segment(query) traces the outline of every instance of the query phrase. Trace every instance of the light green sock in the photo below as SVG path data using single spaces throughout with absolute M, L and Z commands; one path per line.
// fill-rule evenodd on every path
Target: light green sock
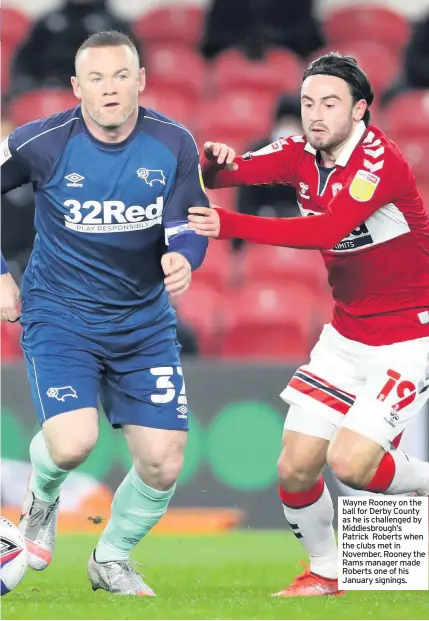
M 38 499 L 48 502 L 56 501 L 60 493 L 60 487 L 62 483 L 68 476 L 69 472 L 58 467 L 52 459 L 47 448 L 43 432 L 41 430 L 33 439 L 30 444 L 29 452 L 33 470 L 30 480 L 29 487 Z
M 142 481 L 133 467 L 116 491 L 112 505 L 111 517 L 100 539 L 95 552 L 95 557 L 98 562 L 105 562 L 119 560 L 128 560 L 131 551 L 161 518 L 166 512 L 169 502 L 175 491 L 175 485 L 168 491 L 159 491 L 151 488 Z

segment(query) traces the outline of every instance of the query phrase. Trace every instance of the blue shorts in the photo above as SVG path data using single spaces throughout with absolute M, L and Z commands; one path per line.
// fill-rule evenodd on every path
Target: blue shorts
M 33 399 L 41 424 L 51 417 L 73 410 L 90 407 L 98 408 L 100 400 L 108 420 L 115 427 L 130 424 L 162 429 L 188 430 L 188 412 L 184 380 L 179 356 L 180 346 L 176 339 L 175 320 L 139 328 L 127 333 L 89 335 L 66 327 L 38 322 L 24 323 L 22 341 Z

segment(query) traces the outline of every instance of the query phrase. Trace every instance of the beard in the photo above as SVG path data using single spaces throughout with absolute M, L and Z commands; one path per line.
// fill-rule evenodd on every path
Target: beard
M 352 125 L 345 127 L 331 135 L 326 128 L 325 132 L 320 135 L 313 134 L 310 130 L 307 135 L 307 140 L 314 149 L 330 152 L 334 151 L 341 145 L 347 141 L 352 131 Z

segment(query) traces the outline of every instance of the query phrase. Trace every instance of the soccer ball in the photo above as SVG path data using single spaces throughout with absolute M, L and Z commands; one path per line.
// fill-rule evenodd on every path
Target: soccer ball
M 0 574 L 1 596 L 5 595 L 11 591 L 19 584 L 23 577 L 27 568 L 27 552 L 24 537 L 17 527 L 8 520 L 0 516 L 1 565 Z

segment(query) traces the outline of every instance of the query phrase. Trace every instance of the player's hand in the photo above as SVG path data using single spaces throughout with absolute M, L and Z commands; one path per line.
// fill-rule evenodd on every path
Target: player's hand
M 190 223 L 189 225 L 189 229 L 193 230 L 198 234 L 214 238 L 218 237 L 220 230 L 220 217 L 216 210 L 212 208 L 200 207 L 190 207 L 189 212 L 188 219 Z
M 1 275 L 1 294 L 0 299 L 1 321 L 7 321 L 14 322 L 19 318 L 21 305 L 20 302 L 20 290 L 9 272 Z
M 235 150 L 225 144 L 221 143 L 206 142 L 204 145 L 204 154 L 207 160 L 222 167 L 227 170 L 237 170 L 238 166 L 234 161 L 236 154 Z
M 173 296 L 177 296 L 185 292 L 190 285 L 192 272 L 190 263 L 188 261 L 182 254 L 175 252 L 168 252 L 161 257 L 161 266 L 166 277 L 164 282 L 167 292 Z

